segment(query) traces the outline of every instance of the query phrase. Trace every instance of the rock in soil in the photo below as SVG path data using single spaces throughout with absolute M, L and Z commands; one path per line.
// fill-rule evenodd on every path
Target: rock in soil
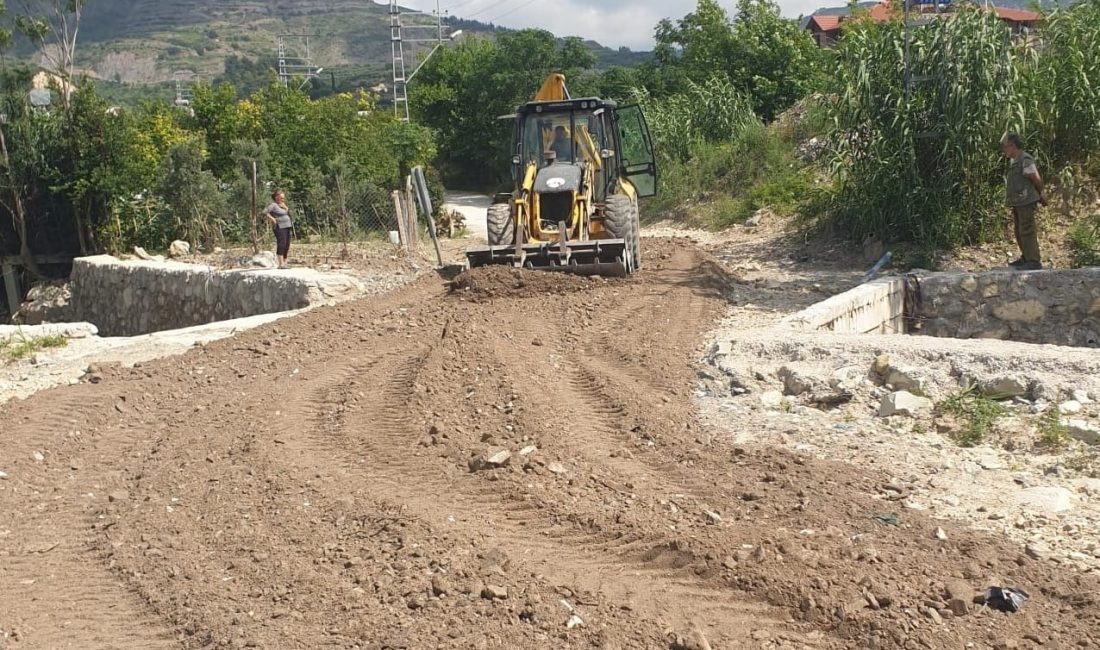
M 934 405 L 928 398 L 917 396 L 906 391 L 898 391 L 887 395 L 883 398 L 878 411 L 879 417 L 901 416 L 916 417 L 930 414 Z
M 512 455 L 510 451 L 504 448 L 490 448 L 481 454 L 470 460 L 469 465 L 470 471 L 475 472 L 479 471 L 499 468 L 509 463 Z
M 508 598 L 509 593 L 506 587 L 489 584 L 484 587 L 481 593 L 482 598 L 489 600 L 502 600 Z

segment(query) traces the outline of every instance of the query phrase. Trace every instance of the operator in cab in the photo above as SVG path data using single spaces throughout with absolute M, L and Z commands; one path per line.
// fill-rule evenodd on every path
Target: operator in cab
M 551 150 L 555 155 L 555 162 L 572 162 L 572 142 L 568 134 L 566 127 L 560 125 L 555 127 L 553 140 L 551 144 Z

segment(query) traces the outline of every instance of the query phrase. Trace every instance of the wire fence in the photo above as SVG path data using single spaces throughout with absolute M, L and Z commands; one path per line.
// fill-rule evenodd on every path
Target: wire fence
M 397 211 L 391 191 L 362 181 L 349 181 L 323 193 L 301 192 L 288 195 L 288 204 L 295 222 L 296 233 L 300 236 L 317 235 L 325 239 L 351 241 L 367 238 L 384 237 L 390 232 L 399 231 Z

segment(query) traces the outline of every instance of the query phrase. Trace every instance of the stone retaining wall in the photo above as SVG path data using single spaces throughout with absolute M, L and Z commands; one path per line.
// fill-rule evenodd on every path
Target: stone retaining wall
M 362 288 L 356 279 L 345 276 L 322 274 L 309 269 L 216 271 L 212 267 L 167 261 L 123 261 L 111 256 L 102 255 L 75 259 L 71 279 L 72 300 L 70 318 L 95 323 L 102 336 L 130 336 L 262 314 L 294 310 L 359 294 Z
M 977 274 L 965 273 L 914 274 L 909 276 L 910 296 L 906 309 L 909 320 L 909 333 L 942 337 L 964 338 L 988 338 L 1069 346 L 1100 347 L 1100 267 L 1074 270 L 1024 272 L 996 271 Z

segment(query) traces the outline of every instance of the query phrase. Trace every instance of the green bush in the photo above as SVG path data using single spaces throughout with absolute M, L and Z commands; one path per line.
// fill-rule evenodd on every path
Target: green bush
M 761 208 L 769 208 L 781 214 L 793 214 L 813 188 L 812 174 L 793 154 L 793 142 L 777 129 L 766 127 L 755 114 L 749 100 L 726 79 L 717 77 L 699 85 L 689 80 L 683 92 L 656 100 L 643 90 L 635 91 L 635 99 L 643 106 L 653 135 L 661 175 L 660 194 L 648 202 L 645 212 L 649 219 L 672 218 L 708 228 L 722 228 L 743 222 Z
M 730 141 L 719 143 L 700 143 L 695 145 L 686 160 L 671 160 L 664 163 L 660 194 L 647 205 L 647 216 L 659 218 L 673 217 L 700 226 L 718 229 L 744 222 L 761 208 L 769 208 L 778 214 L 789 215 L 798 211 L 806 197 L 813 193 L 813 176 L 811 171 L 793 158 L 791 144 L 766 127 L 757 124 L 747 128 Z
M 1069 231 L 1069 239 L 1072 264 L 1075 268 L 1095 266 L 1100 266 L 1100 214 L 1094 214 L 1076 223 Z
M 736 89 L 728 79 L 714 77 L 702 83 L 687 80 L 684 92 L 655 100 L 646 89 L 635 89 L 633 99 L 643 108 L 653 137 L 657 155 L 662 162 L 685 162 L 695 155 L 699 146 L 707 143 L 714 144 L 733 141 L 748 127 L 763 124 L 754 113 L 748 97 Z
M 1043 414 L 1039 422 L 1039 428 L 1040 438 L 1038 442 L 1039 446 L 1051 449 L 1060 449 L 1066 447 L 1072 439 L 1068 427 L 1062 424 L 1060 408 L 1052 407 Z
M 940 410 L 950 414 L 962 420 L 965 426 L 953 436 L 959 445 L 965 447 L 972 447 L 981 443 L 991 431 L 996 420 L 1008 414 L 1008 409 L 1000 403 L 982 395 L 973 390 L 968 390 L 953 395 L 940 404 Z

